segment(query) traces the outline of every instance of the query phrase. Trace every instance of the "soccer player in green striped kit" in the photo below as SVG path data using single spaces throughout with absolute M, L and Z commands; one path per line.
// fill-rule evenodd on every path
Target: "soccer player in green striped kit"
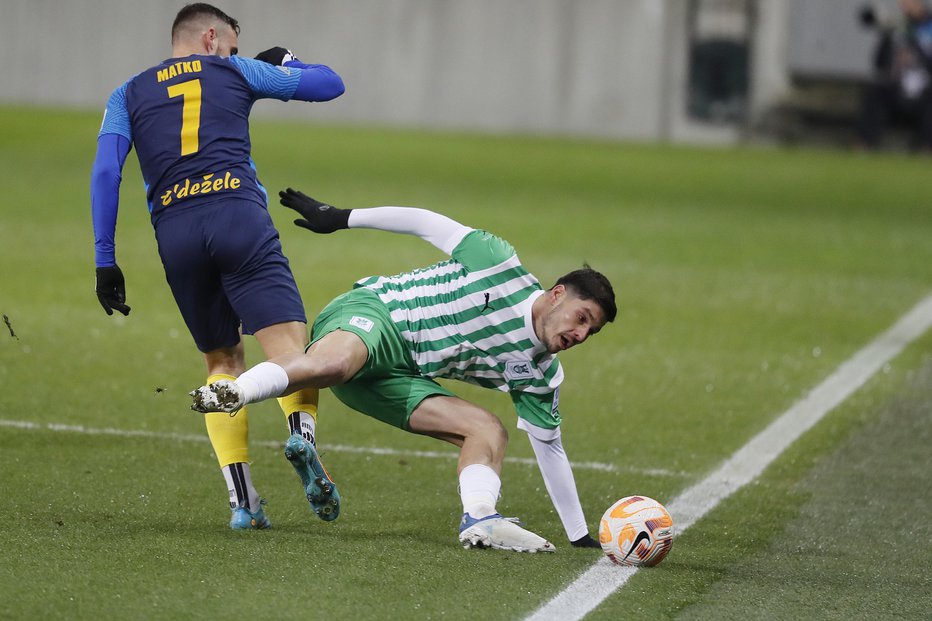
M 481 407 L 461 399 L 432 379 L 439 377 L 457 379 L 510 394 L 518 416 L 518 427 L 528 434 L 549 494 L 573 546 L 599 547 L 588 532 L 571 467 L 560 440 L 559 386 L 564 376 L 556 353 L 584 342 L 616 317 L 613 287 L 602 274 L 587 267 L 566 274 L 547 290 L 523 266 L 511 244 L 489 232 L 473 229 L 429 210 L 401 207 L 338 209 L 290 189 L 280 193 L 282 204 L 296 210 L 303 217 L 294 223 L 322 234 L 348 228 L 365 228 L 417 235 L 452 258 L 402 275 L 367 277 L 326 306 L 313 324 L 311 343 L 305 353 L 281 356 L 253 367 L 233 381 L 222 380 L 192 391 L 193 410 L 234 412 L 248 404 L 305 388 L 329 388 L 346 406 L 409 432 L 435 437 L 461 447 L 458 466 L 463 515 L 458 539 L 465 548 L 484 547 L 529 552 L 551 552 L 554 545 L 496 511 L 507 433 L 498 417 Z M 325 472 L 318 484 L 332 484 Z

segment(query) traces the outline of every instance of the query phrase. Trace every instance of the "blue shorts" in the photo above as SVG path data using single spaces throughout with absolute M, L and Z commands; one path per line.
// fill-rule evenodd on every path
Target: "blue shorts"
M 276 229 L 267 210 L 253 201 L 227 200 L 218 203 L 186 209 L 180 208 L 163 212 L 153 221 L 159 252 L 172 293 L 198 349 L 203 352 L 236 345 L 240 339 L 240 325 L 246 335 L 275 324 L 292 321 L 306 322 L 304 307 L 287 259 L 283 254 Z

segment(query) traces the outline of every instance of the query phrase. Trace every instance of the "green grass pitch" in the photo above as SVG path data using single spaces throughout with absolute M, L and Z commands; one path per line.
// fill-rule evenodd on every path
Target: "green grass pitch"
M 274 402 L 251 407 L 254 478 L 274 525 L 269 532 L 231 533 L 223 481 L 186 392 L 204 381 L 204 368 L 164 284 L 134 156 L 126 164 L 117 237 L 118 260 L 126 276 L 130 317 L 106 317 L 93 295 L 93 252 L 88 183 L 100 118 L 94 113 L 9 107 L 0 109 L 0 310 L 9 322 L 0 326 L 0 618 L 158 618 L 523 619 L 598 559 L 598 551 L 569 548 L 535 465 L 507 461 L 500 509 L 558 544 L 552 556 L 460 550 L 455 537 L 459 512 L 453 450 L 434 440 L 408 435 L 350 411 L 324 393 L 318 435 L 326 463 L 342 488 L 344 514 L 332 525 L 314 519 L 276 442 L 285 440 L 284 419 Z M 666 502 L 703 477 L 932 290 L 932 206 L 929 159 L 806 151 L 686 148 L 558 139 L 326 127 L 255 120 L 254 153 L 262 181 L 272 193 L 288 185 L 341 207 L 403 205 L 429 208 L 506 237 L 545 286 L 585 261 L 609 275 L 618 291 L 619 319 L 585 345 L 561 355 L 567 376 L 561 395 L 565 443 L 592 533 L 603 510 L 618 498 L 639 492 Z M 592 619 L 919 618 L 932 610 L 932 493 L 927 479 L 932 465 L 932 335 L 926 334 L 792 447 L 754 483 L 742 489 L 681 536 L 661 566 L 640 572 L 592 613 Z M 443 258 L 432 247 L 413 238 L 363 230 L 319 237 L 292 226 L 290 211 L 271 206 L 311 316 L 361 276 L 402 271 Z M 510 457 L 533 457 L 506 396 L 451 383 L 456 392 L 500 414 L 511 434 Z M 259 362 L 259 349 L 249 342 L 249 361 Z M 581 462 L 611 464 L 611 472 Z

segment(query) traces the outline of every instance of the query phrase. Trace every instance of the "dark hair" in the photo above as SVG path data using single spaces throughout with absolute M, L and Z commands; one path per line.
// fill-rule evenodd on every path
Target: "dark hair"
M 587 300 L 594 300 L 602 309 L 607 322 L 613 322 L 617 314 L 614 291 L 610 282 L 603 274 L 591 268 L 587 263 L 583 268 L 571 272 L 559 278 L 553 286 L 563 285 L 579 298 Z
M 205 3 L 193 3 L 185 6 L 178 12 L 172 26 L 172 39 L 174 40 L 177 32 L 181 26 L 198 17 L 206 15 L 216 18 L 227 24 L 239 35 L 240 29 L 238 21 L 212 5 Z

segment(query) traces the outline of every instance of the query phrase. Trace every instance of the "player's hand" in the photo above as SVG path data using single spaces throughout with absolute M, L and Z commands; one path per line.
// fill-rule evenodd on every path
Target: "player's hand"
M 595 540 L 587 533 L 587 534 L 580 538 L 571 542 L 572 547 L 591 548 L 601 548 L 601 544 Z
M 295 220 L 294 224 L 318 233 L 331 233 L 337 230 L 348 228 L 348 220 L 351 209 L 339 209 L 307 196 L 301 192 L 290 188 L 279 192 L 281 204 L 298 212 L 304 218 Z
M 277 66 L 284 65 L 285 62 L 292 61 L 297 59 L 290 50 L 282 47 L 273 47 L 258 54 L 255 59 Z
M 129 306 L 125 304 L 125 282 L 121 269 L 116 265 L 96 268 L 96 294 L 101 305 L 108 315 L 112 315 L 114 309 L 126 316 L 131 310 Z

